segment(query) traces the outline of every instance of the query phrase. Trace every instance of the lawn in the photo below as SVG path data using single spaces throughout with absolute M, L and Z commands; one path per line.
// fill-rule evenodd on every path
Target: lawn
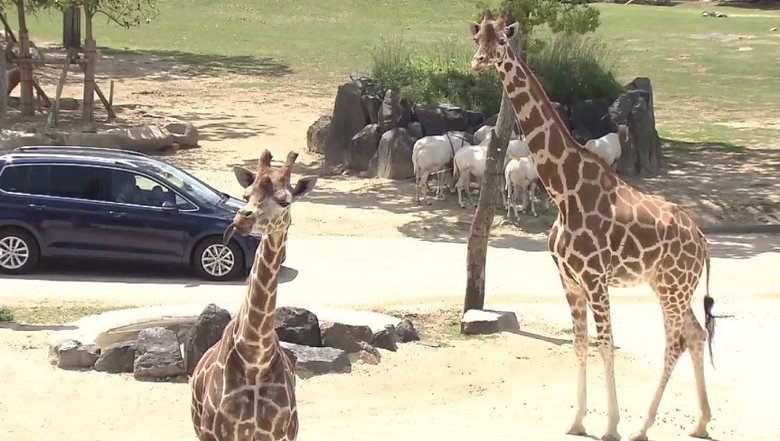
M 95 30 L 100 46 L 112 50 L 172 55 L 193 64 L 192 68 L 217 74 L 221 70 L 252 73 L 257 79 L 236 83 L 237 87 L 267 89 L 287 86 L 303 78 L 329 91 L 353 69 L 368 67 L 370 49 L 384 36 L 400 36 L 416 45 L 435 45 L 444 38 L 461 38 L 468 44 L 465 22 L 476 12 L 473 1 L 453 0 L 300 0 L 290 3 L 277 0 L 246 0 L 219 2 L 200 0 L 169 0 L 161 3 L 161 15 L 151 23 L 136 29 L 125 30 L 98 19 Z M 655 90 L 658 127 L 663 137 L 688 141 L 722 141 L 745 146 L 779 147 L 780 115 L 780 32 L 769 29 L 780 26 L 780 11 L 764 11 L 736 8 L 717 8 L 729 18 L 704 18 L 697 6 L 659 7 L 600 4 L 602 25 L 598 32 L 622 56 L 618 77 L 625 82 L 639 75 L 651 78 Z M 58 14 L 44 13 L 29 21 L 32 37 L 41 40 L 59 40 L 61 19 Z M 254 65 L 263 65 L 262 69 L 230 69 Z

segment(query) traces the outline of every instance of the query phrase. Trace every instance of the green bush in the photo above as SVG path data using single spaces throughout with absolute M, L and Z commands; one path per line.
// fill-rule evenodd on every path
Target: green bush
M 7 308 L 0 308 L 0 322 L 12 322 L 14 318 L 11 310 Z
M 471 70 L 470 61 L 476 49 L 471 41 L 459 44 L 452 40 L 445 40 L 427 49 L 415 50 L 400 38 L 390 38 L 382 41 L 372 49 L 372 75 L 385 88 L 400 91 L 411 103 L 447 103 L 468 109 L 478 109 L 489 115 L 498 112 L 503 89 L 495 69 L 490 67 L 477 74 Z M 613 74 L 616 67 L 616 58 L 603 43 L 593 37 L 586 37 L 575 34 L 556 34 L 542 39 L 543 44 L 538 52 L 529 56 L 529 65 L 539 78 L 552 100 L 569 104 L 575 101 L 593 98 L 615 99 L 623 91 Z

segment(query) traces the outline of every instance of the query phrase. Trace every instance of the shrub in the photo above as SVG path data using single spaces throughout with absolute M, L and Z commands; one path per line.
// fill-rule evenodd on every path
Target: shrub
M 402 39 L 383 39 L 372 51 L 372 75 L 383 87 L 400 91 L 411 103 L 448 103 L 468 109 L 479 109 L 489 116 L 499 111 L 502 88 L 496 70 L 490 67 L 477 74 L 471 70 L 470 61 L 476 48 L 470 41 L 459 44 L 449 38 L 426 50 L 415 50 Z M 575 34 L 555 34 L 543 38 L 539 52 L 529 55 L 528 64 L 539 78 L 552 100 L 569 104 L 576 101 L 593 98 L 605 98 L 613 100 L 623 91 L 613 74 L 617 65 L 616 58 L 606 45 L 594 37 L 586 37 Z
M 12 322 L 14 318 L 11 310 L 7 308 L 0 308 L 0 322 Z

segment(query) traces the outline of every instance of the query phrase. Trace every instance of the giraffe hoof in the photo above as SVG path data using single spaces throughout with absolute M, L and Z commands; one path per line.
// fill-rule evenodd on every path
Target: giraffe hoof
M 706 429 L 697 429 L 688 434 L 692 437 L 705 439 L 709 439 L 710 438 L 708 433 Z
M 630 437 L 630 441 L 648 441 L 648 438 L 646 434 L 639 432 Z
M 604 441 L 620 441 L 621 439 L 620 435 L 616 433 L 614 434 L 606 434 L 601 437 L 601 440 Z
M 582 436 L 586 436 L 588 434 L 587 433 L 584 427 L 585 426 L 580 423 L 576 423 L 572 425 L 572 426 L 567 432 L 568 435 Z

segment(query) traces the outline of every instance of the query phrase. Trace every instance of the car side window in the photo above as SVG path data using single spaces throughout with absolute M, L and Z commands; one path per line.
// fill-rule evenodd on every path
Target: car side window
M 10 166 L 5 168 L 0 175 L 0 189 L 7 192 L 19 193 L 35 195 L 47 195 L 49 184 L 49 170 L 48 166 L 42 165 L 26 165 L 24 166 Z
M 98 201 L 104 201 L 108 200 L 107 184 L 108 182 L 108 170 L 95 167 L 60 165 L 52 165 L 50 168 L 50 186 L 49 195 L 54 196 L 65 197 Z
M 153 207 L 160 207 L 167 201 L 181 207 L 190 205 L 168 188 L 153 180 L 145 176 L 123 171 L 115 170 L 111 170 L 111 201 L 121 203 Z

